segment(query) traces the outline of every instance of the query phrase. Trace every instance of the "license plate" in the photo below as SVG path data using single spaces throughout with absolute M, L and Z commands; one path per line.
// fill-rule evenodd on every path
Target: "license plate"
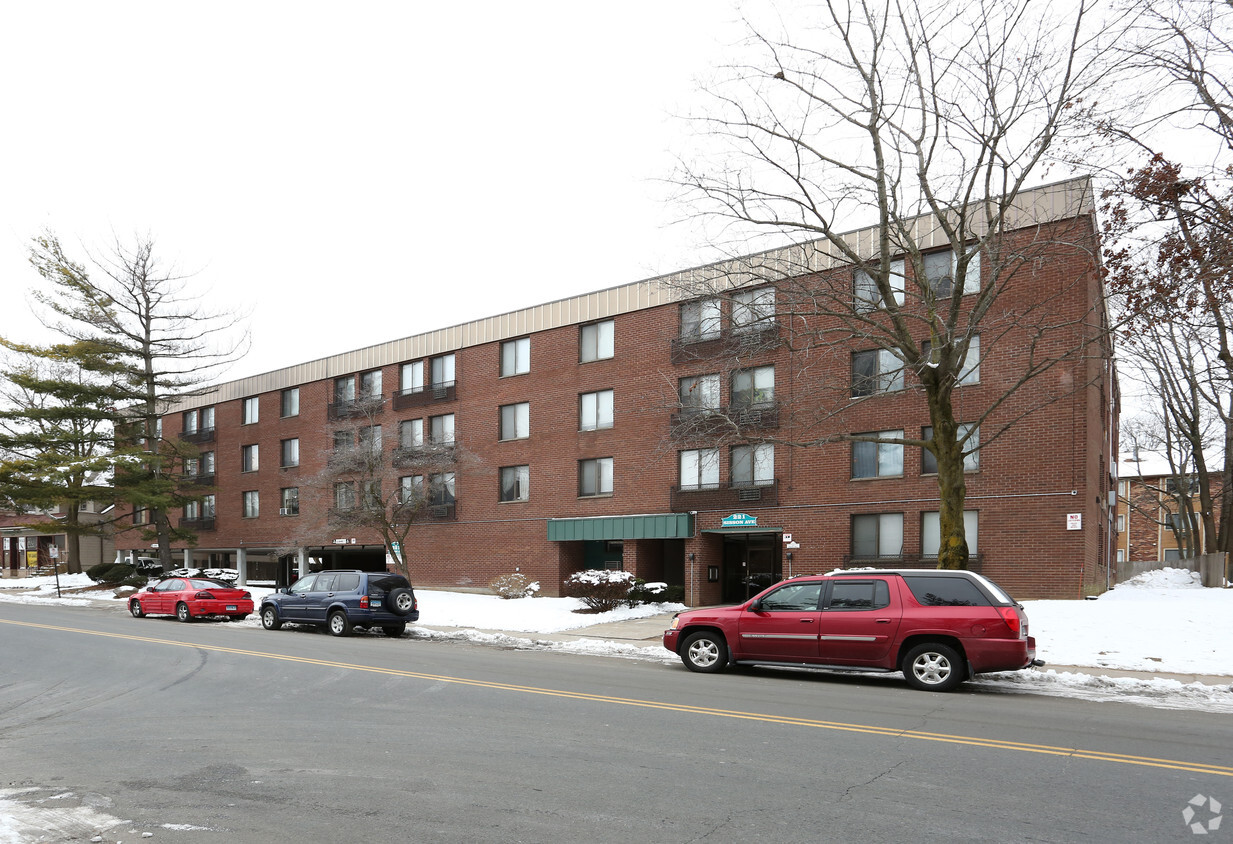
M 382 605 L 382 601 L 379 599 L 375 599 L 371 601 L 371 607 L 375 609 L 379 609 Z
M 227 605 L 226 607 L 227 611 L 235 611 L 237 610 L 237 606 L 235 605 Z

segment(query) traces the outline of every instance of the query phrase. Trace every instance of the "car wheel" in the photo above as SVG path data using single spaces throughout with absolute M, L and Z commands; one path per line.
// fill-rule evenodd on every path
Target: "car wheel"
M 413 591 L 407 588 L 397 588 L 390 591 L 386 597 L 386 604 L 389 611 L 395 614 L 404 616 L 409 614 L 415 608 L 415 601 Z
M 145 614 L 141 607 L 140 602 L 136 599 L 132 599 L 129 604 L 129 609 L 133 617 L 138 618 L 142 618 Z
M 235 622 L 239 622 L 244 620 L 248 617 L 247 614 L 240 614 L 238 615 L 232 615 L 228 617 L 230 621 Z
M 334 636 L 346 636 L 352 631 L 352 625 L 344 611 L 337 610 L 330 614 L 327 622 L 329 631 Z
M 277 630 L 281 628 L 283 622 L 279 618 L 276 609 L 272 606 L 267 606 L 262 608 L 261 615 L 262 626 L 268 630 Z
M 704 673 L 716 673 L 724 670 L 727 664 L 729 655 L 726 643 L 721 634 L 709 631 L 704 631 L 688 635 L 683 641 L 680 648 L 680 655 L 686 667 L 692 671 Z
M 966 679 L 966 672 L 962 658 L 954 648 L 943 644 L 930 642 L 918 645 L 907 652 L 903 660 L 902 669 L 905 678 L 912 687 L 922 690 L 942 692 L 952 690 Z
M 192 621 L 192 617 L 188 605 L 183 602 L 177 603 L 176 612 L 176 617 L 181 622 L 187 623 Z
M 384 626 L 381 628 L 383 633 L 388 637 L 395 638 L 400 637 L 405 633 L 406 627 L 406 623 Z

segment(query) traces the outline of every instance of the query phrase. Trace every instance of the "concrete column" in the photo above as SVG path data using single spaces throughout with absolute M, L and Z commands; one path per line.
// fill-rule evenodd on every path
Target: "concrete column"
M 297 549 L 298 572 L 298 576 L 301 577 L 305 576 L 308 572 L 308 553 L 306 547 L 301 547 Z
M 184 553 L 184 560 L 183 564 L 184 568 L 189 569 L 194 568 L 193 555 L 193 550 L 190 548 L 185 548 Z
M 236 552 L 238 578 L 237 585 L 241 587 L 247 586 L 247 553 L 245 548 L 239 548 Z
M 117 549 L 115 553 L 115 564 L 121 564 L 125 563 L 124 555 L 122 550 Z

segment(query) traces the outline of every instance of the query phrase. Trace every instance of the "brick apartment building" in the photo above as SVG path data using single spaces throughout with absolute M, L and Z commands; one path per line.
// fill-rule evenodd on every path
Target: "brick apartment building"
M 1199 506 L 1197 481 L 1191 476 L 1177 477 L 1163 458 L 1153 455 L 1141 461 L 1123 460 L 1119 469 L 1115 556 L 1116 563 L 1142 564 L 1155 562 L 1179 563 L 1186 555 L 1179 544 L 1171 523 L 1180 518 L 1181 509 L 1173 493 L 1179 484 L 1187 484 L 1193 512 L 1198 513 Z M 1195 518 L 1194 552 L 1201 552 L 1206 542 L 1206 529 L 1202 518 Z M 1218 495 L 1221 488 L 1219 479 L 1215 477 L 1213 495 Z M 1144 566 L 1126 566 L 1127 573 L 1141 571 Z
M 610 566 L 681 588 L 691 606 L 734 601 L 781 577 L 866 564 L 929 566 L 937 551 L 938 482 L 921 449 L 832 441 L 802 449 L 783 444 L 808 425 L 834 433 L 901 431 L 918 437 L 930 417 L 910 374 L 897 380 L 876 351 L 855 343 L 827 357 L 803 353 L 789 335 L 792 317 L 776 299 L 775 284 L 740 283 L 722 299 L 687 293 L 689 279 L 732 269 L 720 264 L 608 289 L 376 345 L 224 384 L 172 407 L 161 423 L 164 435 L 197 445 L 201 454 L 186 466 L 203 497 L 172 518 L 198 531 L 197 547 L 174 549 L 186 565 L 239 567 L 241 577 L 279 581 L 318 566 L 380 568 L 387 560 L 377 532 L 338 527 L 333 517 L 356 503 L 354 486 L 321 480 L 343 447 L 378 449 L 395 475 L 422 448 L 457 449 L 457 464 L 425 475 L 410 470 L 396 482 L 427 494 L 432 503 L 415 518 L 406 542 L 417 586 L 480 589 L 498 575 L 520 571 L 541 581 L 543 594 L 555 595 L 571 571 Z M 1108 345 L 1099 342 L 1028 384 L 981 423 L 991 431 L 1018 419 L 970 456 L 965 511 L 973 565 L 1021 597 L 1075 598 L 1102 585 L 1113 554 L 1112 468 L 1116 452 L 1117 388 Z M 1012 275 L 979 352 L 954 393 L 957 414 L 983 409 L 1020 374 L 1027 358 L 1102 330 L 1104 316 L 1090 183 L 1077 180 L 1037 189 L 1022 198 L 1022 226 L 1007 236 L 1036 250 Z M 1030 337 L 1012 316 L 1049 310 L 1058 334 Z M 832 413 L 817 415 L 815 380 L 845 385 Z M 860 288 L 851 266 L 817 266 L 818 276 Z M 131 530 L 116 539 L 122 554 L 149 554 L 149 545 Z M 694 423 L 709 412 L 730 423 L 725 432 Z M 869 230 L 850 235 L 867 243 Z

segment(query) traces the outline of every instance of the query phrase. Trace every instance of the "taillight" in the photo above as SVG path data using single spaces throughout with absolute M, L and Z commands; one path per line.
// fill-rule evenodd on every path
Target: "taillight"
M 207 591 L 200 591 L 195 594 L 195 599 L 200 600 L 213 600 L 215 596 L 211 592 Z
M 360 597 L 360 608 L 364 609 L 368 609 L 370 605 L 370 597 L 366 594 Z
M 1019 614 L 1015 607 L 998 607 L 999 611 L 1010 630 L 1015 636 L 1019 636 L 1021 632 L 1021 626 Z

